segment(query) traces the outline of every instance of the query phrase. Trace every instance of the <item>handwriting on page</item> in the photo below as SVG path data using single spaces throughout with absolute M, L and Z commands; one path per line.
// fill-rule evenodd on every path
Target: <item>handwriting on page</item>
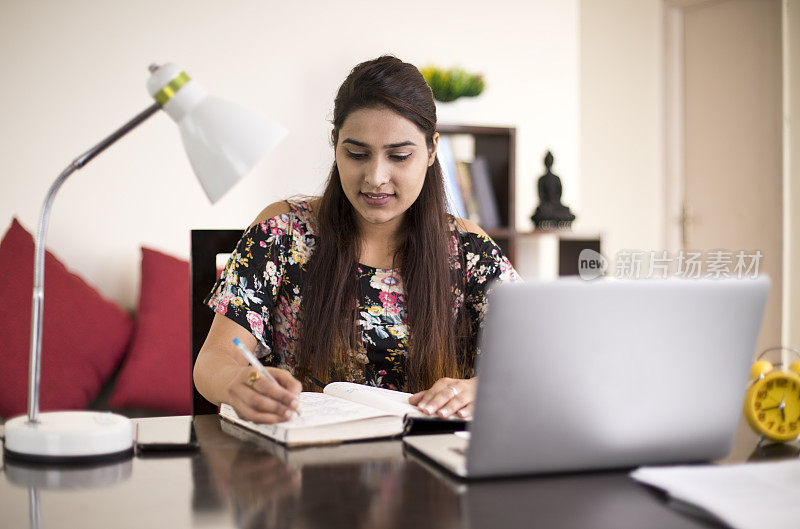
M 298 428 L 316 426 L 363 419 L 386 415 L 379 410 L 365 407 L 353 402 L 332 396 L 313 392 L 302 392 L 299 397 L 301 415 L 281 424 L 286 428 Z

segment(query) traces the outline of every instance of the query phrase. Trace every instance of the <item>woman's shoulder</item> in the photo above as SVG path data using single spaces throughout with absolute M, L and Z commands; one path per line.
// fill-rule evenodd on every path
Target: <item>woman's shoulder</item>
M 482 283 L 489 278 L 496 277 L 502 280 L 517 279 L 518 275 L 498 244 L 477 224 L 467 219 L 452 217 L 451 222 L 452 229 L 458 234 L 458 240 L 453 236 L 454 243 L 460 244 L 460 247 L 466 258 L 466 268 L 469 276 L 478 278 L 478 282 Z
M 453 243 L 457 244 L 463 249 L 467 251 L 478 251 L 496 247 L 496 243 L 491 238 L 480 226 L 471 220 L 456 217 L 452 216 L 450 220 L 450 228 L 452 233 L 454 233 L 453 239 Z M 453 248 L 450 253 L 454 252 Z
M 271 227 L 293 232 L 300 235 L 313 234 L 315 221 L 314 212 L 319 202 L 319 197 L 294 197 L 289 199 L 278 201 L 270 204 L 261 211 L 250 225 L 248 231 L 257 226 L 261 226 L 266 229 Z M 294 226 L 289 225 L 294 222 Z
M 257 225 L 261 224 L 270 220 L 271 219 L 280 219 L 281 215 L 284 215 L 290 213 L 290 206 L 287 200 L 282 200 L 268 205 L 259 213 L 250 225 L 248 229 L 251 229 Z
M 481 236 L 486 238 L 490 238 L 483 229 L 479 225 L 474 222 L 470 220 L 456 217 L 451 217 L 451 223 L 455 228 L 459 232 L 472 234 Z

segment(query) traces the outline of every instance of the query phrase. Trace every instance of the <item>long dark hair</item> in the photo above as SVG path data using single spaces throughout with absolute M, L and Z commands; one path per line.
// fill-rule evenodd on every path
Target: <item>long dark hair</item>
M 463 303 L 456 300 L 454 291 L 464 292 L 464 261 L 460 251 L 455 258 L 461 266 L 450 266 L 450 249 L 457 234 L 450 227 L 451 216 L 446 212 L 442 171 L 438 159 L 428 168 L 420 195 L 405 213 L 402 230 L 404 238 L 394 255 L 405 287 L 408 328 L 410 332 L 409 349 L 405 364 L 405 389 L 411 391 L 426 389 L 438 379 L 446 376 L 464 378 L 472 368 L 467 363 L 471 334 L 467 326 Z M 360 286 L 357 275 L 359 252 L 359 233 L 354 210 L 343 190 L 337 166 L 334 162 L 316 214 L 318 235 L 317 246 L 308 264 L 303 283 L 298 344 L 295 353 L 302 381 L 310 374 L 324 381 L 348 379 L 354 371 L 365 368 L 355 360 L 362 347 L 356 321 Z M 431 90 L 417 68 L 391 55 L 357 64 L 339 88 L 334 105 L 332 140 L 336 150 L 339 132 L 350 112 L 366 108 L 387 108 L 414 123 L 425 136 L 428 149 L 432 149 L 436 123 L 436 109 Z

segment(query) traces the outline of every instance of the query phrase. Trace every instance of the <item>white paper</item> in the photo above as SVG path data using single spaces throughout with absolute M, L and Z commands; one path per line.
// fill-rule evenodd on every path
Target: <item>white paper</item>
M 631 477 L 640 482 L 660 488 L 674 498 L 704 509 L 732 527 L 743 529 L 795 529 L 800 527 L 800 460 L 789 460 L 776 462 L 751 463 L 732 465 L 710 465 L 655 467 L 642 467 L 632 472 Z

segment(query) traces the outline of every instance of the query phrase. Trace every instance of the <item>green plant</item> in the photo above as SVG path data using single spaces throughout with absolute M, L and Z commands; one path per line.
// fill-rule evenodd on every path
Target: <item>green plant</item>
M 485 87 L 485 83 L 482 74 L 471 74 L 458 67 L 447 69 L 443 69 L 433 66 L 429 66 L 420 70 L 432 90 L 434 99 L 441 102 L 450 102 L 462 97 L 474 97 L 482 93 Z

